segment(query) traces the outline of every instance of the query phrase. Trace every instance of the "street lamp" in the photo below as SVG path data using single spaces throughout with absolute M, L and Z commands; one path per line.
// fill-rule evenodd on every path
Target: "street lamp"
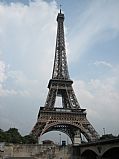
M 60 146 L 61 144 L 61 134 L 59 134 L 60 138 Z
M 105 134 L 105 128 L 103 128 L 104 136 Z

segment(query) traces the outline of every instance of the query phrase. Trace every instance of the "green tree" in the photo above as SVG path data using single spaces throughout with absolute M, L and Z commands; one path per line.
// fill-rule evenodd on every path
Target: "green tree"
M 22 142 L 25 144 L 36 144 L 37 143 L 37 139 L 32 135 L 27 135 L 22 138 Z
M 23 137 L 21 135 L 18 130 L 19 129 L 13 128 L 11 128 L 7 131 L 2 131 L 4 130 L 0 129 L 0 142 L 15 143 L 21 144 L 19 143 L 28 144 L 33 144 L 37 143 L 37 139 L 32 135 L 27 135 Z
M 18 129 L 14 128 L 10 128 L 7 132 L 6 130 L 6 142 L 11 143 L 22 143 L 22 137 L 20 133 L 19 134 Z
M 0 142 L 5 142 L 6 138 L 6 134 L 1 128 L 0 130 Z

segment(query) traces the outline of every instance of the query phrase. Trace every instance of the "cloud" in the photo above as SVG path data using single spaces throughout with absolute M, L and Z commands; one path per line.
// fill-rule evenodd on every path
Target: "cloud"
M 95 79 L 90 79 L 86 81 L 77 80 L 79 81 L 74 81 L 74 87 L 81 106 L 81 108 L 86 108 L 87 110 L 87 115 L 89 120 L 93 125 L 97 131 L 101 134 L 103 133 L 103 127 L 106 128 L 106 133 L 112 133 L 116 135 L 118 135 L 119 128 L 118 124 L 119 118 L 118 114 L 119 110 L 118 104 L 119 106 L 119 91 L 118 86 L 119 76 L 116 76 L 117 74 L 119 75 L 119 66 L 115 67 L 117 68 L 113 68 L 109 75 L 105 78 Z
M 74 62 L 80 59 L 78 58 L 85 53 L 89 53 L 91 48 L 95 45 L 100 43 L 104 43 L 107 41 L 109 41 L 118 37 L 119 33 L 119 18 L 118 14 L 119 2 L 117 1 L 105 0 L 101 0 L 103 1 L 91 1 L 87 7 L 84 8 L 86 9 L 82 12 L 76 13 L 80 15 L 76 17 L 77 24 L 73 26 L 73 27 L 71 34 L 70 41 L 71 47 L 70 45 L 71 51 L 72 49 L 74 53 L 70 55 L 70 61 Z
M 8 92 L 8 90 L 5 90 L 3 87 L 5 82 L 7 78 L 6 67 L 5 63 L 2 61 L 0 61 L 0 96 L 6 96 Z
M 0 83 L 4 82 L 6 80 L 5 67 L 5 63 L 2 61 L 0 61 Z
M 1 2 L 7 5 L 10 5 L 14 3 L 22 3 L 28 5 L 29 5 L 30 0 L 0 0 L 0 2 Z M 32 1 L 33 0 L 31 0 L 31 1 Z
M 111 68 L 112 68 L 112 65 L 109 63 L 105 61 L 96 61 L 94 64 L 97 66 L 101 65 L 104 66 Z
M 9 73 L 7 71 L 7 67 L 3 61 L 0 61 L 0 96 L 6 96 L 13 95 L 11 96 L 19 95 L 23 95 L 23 92 L 21 91 L 17 91 L 13 88 L 9 89 L 5 86 L 7 80 L 9 80 Z M 25 96 L 27 93 L 26 92 L 28 91 L 24 91 Z M 19 86 L 20 81 L 18 84 Z
M 40 86 L 44 83 L 44 79 L 48 79 L 51 75 L 49 70 L 51 70 L 52 66 L 52 61 L 54 53 L 55 38 L 56 30 L 56 13 L 57 11 L 55 2 L 49 3 L 45 3 L 47 2 L 40 0 L 42 1 L 29 2 L 29 6 L 18 3 L 13 3 L 10 5 L 6 5 L 0 4 L 0 20 L 1 18 L 0 25 L 0 50 L 2 58 L 9 66 L 7 73 L 8 78 L 6 82 L 6 87 L 12 89 L 9 87 L 14 87 L 17 92 L 19 88 L 21 91 L 23 88 L 27 90 L 28 89 L 36 89 L 35 85 Z M 1 64 L 1 74 L 0 80 L 3 80 L 3 75 L 5 79 L 3 70 L 5 65 Z M 37 81 L 40 81 L 38 85 Z M 47 62 L 47 67 L 46 65 Z
M 0 2 L 0 58 L 3 60 L 0 60 L 0 113 L 0 122 L 1 128 L 5 129 L 10 127 L 12 125 L 19 128 L 23 133 L 27 132 L 31 130 L 36 119 L 35 118 L 39 110 L 39 105 L 43 105 L 45 102 L 45 98 L 47 95 L 47 87 L 48 80 L 51 76 L 51 72 L 52 68 L 55 46 L 56 27 L 56 16 L 58 11 L 55 2 L 48 3 L 42 0 L 38 1 L 30 2 L 28 6 L 21 3 L 13 3 L 9 5 L 4 4 Z M 27 122 L 27 128 L 21 120 L 21 114 L 23 115 L 22 120 Z M 25 113 L 30 114 L 27 119 Z

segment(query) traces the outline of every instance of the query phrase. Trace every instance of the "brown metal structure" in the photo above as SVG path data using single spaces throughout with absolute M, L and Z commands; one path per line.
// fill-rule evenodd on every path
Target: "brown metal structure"
M 31 133 L 37 137 L 39 137 L 45 133 L 53 130 L 57 130 L 65 133 L 69 136 L 73 143 L 76 141 L 74 141 L 75 137 L 81 138 L 80 137 L 81 133 L 85 136 L 88 141 L 92 141 L 98 139 L 98 135 L 94 128 L 93 127 L 89 122 L 86 117 L 86 113 L 85 110 L 87 109 L 81 109 L 75 94 L 72 86 L 73 82 L 70 78 L 69 75 L 67 62 L 66 55 L 65 43 L 64 34 L 64 28 L 63 24 L 64 20 L 64 15 L 61 11 L 61 9 L 60 8 L 60 13 L 58 13 L 57 20 L 57 33 L 56 42 L 55 55 L 53 71 L 52 75 L 52 79 L 50 79 L 48 86 L 49 90 L 45 104 L 45 106 L 40 108 L 37 121 Z M 55 107 L 56 97 L 59 96 L 62 98 L 62 109 L 61 107 L 57 108 Z

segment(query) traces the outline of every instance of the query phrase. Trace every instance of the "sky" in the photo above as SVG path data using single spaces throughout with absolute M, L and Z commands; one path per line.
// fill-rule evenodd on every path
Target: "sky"
M 29 133 L 35 124 L 40 106 L 44 106 L 48 91 L 47 86 L 52 74 L 52 70 L 55 50 L 55 46 L 57 25 L 56 19 L 59 9 L 60 4 L 62 4 L 62 11 L 65 16 L 65 22 L 64 20 L 66 48 L 70 77 L 74 82 L 73 86 L 76 95 L 80 104 L 81 108 L 86 108 L 87 112 L 87 118 L 101 136 L 105 127 L 105 133 L 116 135 L 119 135 L 119 56 L 119 1 L 117 0 L 55 0 L 0 0 L 0 129 L 7 130 L 11 127 L 16 127 L 24 135 Z

